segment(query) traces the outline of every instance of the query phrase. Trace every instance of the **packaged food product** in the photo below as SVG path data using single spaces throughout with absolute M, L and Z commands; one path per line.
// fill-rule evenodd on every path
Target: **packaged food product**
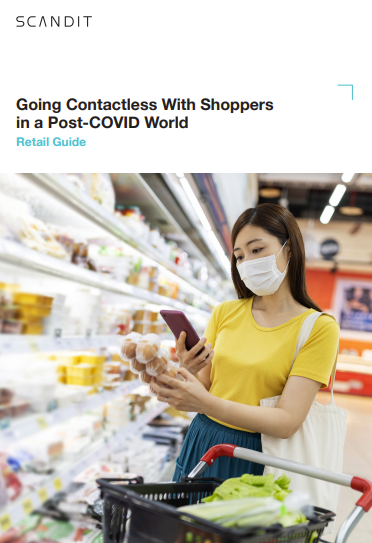
M 87 386 L 91 386 L 93 385 L 95 380 L 95 376 L 94 375 L 91 375 L 83 377 L 71 376 L 67 376 L 67 383 L 68 385 Z
M 144 321 L 140 322 L 134 322 L 133 329 L 133 331 L 137 332 L 144 335 L 151 334 L 158 334 L 162 333 L 165 329 L 165 325 L 163 323 L 159 322 L 149 322 Z
M 68 378 L 73 377 L 80 377 L 78 378 L 88 377 L 92 375 L 95 375 L 95 367 L 88 364 L 78 364 L 76 365 L 67 366 L 67 376 Z
M 8 319 L 12 320 L 17 319 L 19 315 L 19 311 L 18 306 L 12 305 L 1 305 L 0 308 L 0 318 L 3 319 Z
M 154 322 L 158 320 L 158 315 L 159 314 L 154 311 L 150 311 L 146 309 L 137 309 L 137 310 L 134 315 L 133 320 L 136 321 L 149 321 Z
M 141 363 L 136 359 L 132 359 L 131 361 L 130 359 L 130 368 L 133 373 L 139 374 L 146 369 L 146 365 Z
M 24 319 L 23 318 L 27 319 L 28 316 L 39 317 L 45 317 L 49 316 L 51 312 L 51 308 L 47 306 L 37 305 L 21 305 L 19 308 L 19 313 L 21 318 Z
M 22 485 L 17 476 L 8 464 L 5 455 L 0 455 L 0 476 L 4 481 L 8 499 L 12 501 L 18 497 L 22 490 Z
M 19 399 L 14 399 L 10 405 L 9 408 L 10 408 L 11 416 L 13 417 L 17 417 L 22 415 L 28 411 L 30 406 L 29 402 L 25 400 Z
M 151 382 L 152 376 L 148 374 L 146 370 L 143 370 L 140 374 L 140 380 L 145 384 L 150 384 Z
M 97 366 L 101 365 L 105 362 L 106 358 L 105 356 L 92 353 L 82 353 L 80 356 L 80 362 L 83 363 Z
M 178 374 L 177 369 L 175 366 L 171 365 L 162 373 L 165 375 L 169 377 L 174 379 L 176 378 Z
M 22 333 L 23 323 L 20 321 L 8 319 L 3 319 L 5 320 L 0 321 L 1 329 L 1 333 L 6 334 L 20 334 Z
M 177 369 L 173 366 L 168 366 L 168 369 L 164 370 L 161 375 L 165 375 L 172 378 L 176 378 L 177 376 Z M 172 389 L 172 387 L 163 383 L 156 377 L 155 380 L 157 384 L 163 388 Z
M 169 357 L 168 352 L 164 349 L 160 348 L 156 357 L 152 360 L 146 364 L 146 370 L 148 374 L 155 377 L 166 370 L 168 365 Z
M 136 353 L 136 357 L 138 361 L 145 364 L 151 361 L 158 353 L 160 346 L 160 338 L 155 334 L 148 334 L 142 338 L 139 342 L 137 346 Z
M 43 326 L 42 324 L 34 323 L 25 323 L 27 324 L 23 324 L 22 333 L 28 335 L 41 335 L 43 331 Z
M 51 307 L 53 303 L 53 297 L 44 296 L 32 293 L 20 292 L 15 292 L 13 295 L 13 300 L 15 304 L 24 305 L 40 305 L 44 306 Z
M 14 395 L 14 392 L 11 390 L 7 388 L 0 388 L 0 405 L 2 405 L 10 403 Z
M 69 352 L 64 353 L 62 352 L 57 354 L 55 359 L 63 365 L 74 365 L 79 363 L 80 361 L 80 354 L 78 353 L 67 353 Z
M 91 173 L 91 188 L 90 193 L 91 197 L 102 205 L 106 209 L 112 213 L 114 213 L 115 205 L 115 194 L 111 179 L 108 174 L 102 173 Z
M 119 342 L 121 345 L 121 355 L 124 359 L 129 360 L 136 358 L 136 354 L 137 344 L 143 339 L 140 333 L 132 332 L 126 336 L 119 336 Z
M 121 363 L 119 362 L 112 361 L 110 362 L 105 363 L 104 368 L 104 369 L 106 373 L 115 374 L 119 374 L 120 372 L 121 367 Z
M 37 251 L 48 254 L 56 258 L 66 259 L 68 255 L 64 249 L 56 240 L 50 232 L 45 223 L 31 216 L 24 215 L 20 216 L 19 235 L 21 242 L 28 247 Z

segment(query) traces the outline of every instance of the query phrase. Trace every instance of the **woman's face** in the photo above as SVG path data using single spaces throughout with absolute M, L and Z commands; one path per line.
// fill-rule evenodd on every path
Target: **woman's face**
M 234 248 L 234 254 L 236 258 L 236 264 L 238 265 L 246 261 L 252 260 L 278 254 L 281 248 L 281 244 L 277 237 L 270 235 L 268 232 L 261 228 L 255 226 L 247 225 L 241 229 L 241 230 L 237 236 Z M 276 262 L 278 269 L 282 273 L 287 265 L 290 256 L 289 240 L 284 248 L 278 256 Z

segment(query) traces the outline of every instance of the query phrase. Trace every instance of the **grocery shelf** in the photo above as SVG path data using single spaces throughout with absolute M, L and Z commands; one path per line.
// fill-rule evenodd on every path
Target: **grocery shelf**
M 38 252 L 8 240 L 0 239 L 0 260 L 9 264 L 21 266 L 29 270 L 39 271 L 46 274 L 80 283 L 107 291 L 132 297 L 156 304 L 161 305 L 165 305 L 185 312 L 190 314 L 194 313 L 205 316 L 209 318 L 209 312 L 164 296 L 115 280 L 100 273 L 81 268 L 75 265 Z
M 19 497 L 16 501 L 5 506 L 0 512 L 0 533 L 4 532 L 16 524 L 57 492 L 64 490 L 77 475 L 94 463 L 98 461 L 123 443 L 124 439 L 135 433 L 164 411 L 169 404 L 159 403 L 154 408 L 138 417 L 136 421 L 128 424 L 120 431 L 106 441 L 102 440 L 99 444 L 95 445 L 92 450 L 77 461 L 69 464 L 65 467 L 58 471 L 58 475 L 52 476 L 37 489 L 28 495 Z
M 10 419 L 10 426 L 0 431 L 0 441 L 3 446 L 7 446 L 16 441 L 22 439 L 40 431 L 65 421 L 74 416 L 82 414 L 90 410 L 98 407 L 118 397 L 125 396 L 143 384 L 138 378 L 136 380 L 125 382 L 114 390 L 110 391 L 106 391 L 89 396 L 84 402 L 77 403 L 45 413 L 37 413 L 17 419 L 18 418 Z
M 199 293 L 206 297 L 211 305 L 217 305 L 219 302 L 206 289 L 202 287 L 197 279 L 184 273 L 182 269 L 175 264 L 161 257 L 154 247 L 139 237 L 135 239 L 132 232 L 125 225 L 93 199 L 70 182 L 67 177 L 62 174 L 21 174 L 29 180 L 48 192 L 89 220 L 107 232 L 119 239 L 125 242 L 156 262 L 199 291 Z M 136 175 L 140 178 L 139 174 Z
M 106 335 L 85 337 L 81 336 L 60 337 L 28 335 L 0 334 L 0 355 L 13 354 L 23 354 L 53 351 L 78 350 L 105 348 L 109 346 L 118 346 L 118 336 L 114 335 Z

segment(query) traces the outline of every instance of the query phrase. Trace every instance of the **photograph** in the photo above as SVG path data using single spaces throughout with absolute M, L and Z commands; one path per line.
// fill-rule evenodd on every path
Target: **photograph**
M 333 541 L 338 531 L 342 534 L 355 499 L 348 486 L 357 490 L 372 473 L 370 462 L 372 387 L 372 174 L 278 173 L 2 173 L 0 179 L 0 519 L 5 543 L 61 542 L 116 543 L 151 541 L 170 543 L 201 541 L 295 541 L 307 542 Z M 363 537 L 370 525 L 357 507 L 359 522 L 352 535 Z

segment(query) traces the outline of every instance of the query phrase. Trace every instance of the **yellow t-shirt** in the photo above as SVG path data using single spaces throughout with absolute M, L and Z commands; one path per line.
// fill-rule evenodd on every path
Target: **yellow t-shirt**
M 288 377 L 299 333 L 304 319 L 315 310 L 311 309 L 281 325 L 271 328 L 260 327 L 255 321 L 252 314 L 253 298 L 223 302 L 214 309 L 204 335 L 214 348 L 215 353 L 212 363 L 210 393 L 217 397 L 246 405 L 259 406 L 260 400 L 282 394 Z M 322 383 L 322 388 L 326 388 L 338 353 L 339 326 L 332 316 L 321 315 L 316 321 L 308 339 L 295 359 L 290 375 L 305 377 Z M 233 429 L 237 427 L 225 424 Z

